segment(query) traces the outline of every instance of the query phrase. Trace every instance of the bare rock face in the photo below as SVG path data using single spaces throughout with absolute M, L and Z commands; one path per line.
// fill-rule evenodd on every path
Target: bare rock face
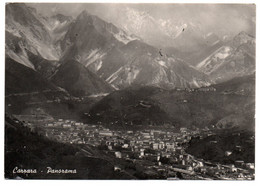
M 251 75 L 255 70 L 255 39 L 244 32 L 239 33 L 232 41 L 223 45 L 217 35 L 210 33 L 205 34 L 200 28 L 199 24 L 191 23 L 184 24 L 173 29 L 174 25 L 172 22 L 162 21 L 156 22 L 152 17 L 147 14 L 141 14 L 130 9 L 127 10 L 127 20 L 132 19 L 132 24 L 127 27 L 123 26 L 122 29 L 114 25 L 103 20 L 97 16 L 92 15 L 85 11 L 81 13 L 74 19 L 71 17 L 59 14 L 51 17 L 44 17 L 37 13 L 35 9 L 31 8 L 24 4 L 14 4 L 6 5 L 6 55 L 16 61 L 38 72 L 44 77 L 52 79 L 58 71 L 60 77 L 65 76 L 66 78 L 67 74 L 61 74 L 63 65 L 69 61 L 76 61 L 76 65 L 72 63 L 74 67 L 83 69 L 75 72 L 86 73 L 87 77 L 90 71 L 106 84 L 110 84 L 114 89 L 121 89 L 133 85 L 151 85 L 163 88 L 195 88 L 208 86 L 216 82 L 222 82 L 238 76 Z M 186 49 L 194 53 L 198 50 L 207 52 L 207 57 L 198 64 L 196 68 L 190 65 L 191 63 L 183 60 L 159 46 L 147 44 L 148 39 L 144 37 L 144 40 L 138 37 L 143 35 L 137 31 L 138 36 L 127 32 L 135 29 L 142 31 L 143 27 L 149 25 L 154 32 L 153 28 L 159 25 L 157 34 L 165 30 L 164 37 L 165 42 L 174 40 L 172 46 L 181 50 Z M 69 68 L 63 72 L 70 73 Z M 136 23 L 139 19 L 140 25 Z M 204 48 L 211 48 L 205 51 Z M 86 80 L 83 77 L 81 81 Z
M 225 45 L 221 47 L 210 55 L 200 63 L 197 65 L 197 69 L 203 72 L 209 76 L 211 80 L 218 82 L 222 82 L 231 79 L 235 77 L 244 76 L 252 74 L 255 72 L 255 38 L 249 35 L 244 32 L 242 32 L 235 36 L 232 41 Z
M 71 25 L 62 42 L 62 50 L 66 51 L 61 59 L 74 59 L 78 61 L 110 84 L 116 89 L 124 88 L 133 84 L 146 85 L 155 85 L 161 87 L 165 87 L 172 88 L 179 87 L 183 88 L 188 87 L 197 87 L 210 85 L 211 82 L 207 79 L 207 75 L 200 72 L 190 66 L 183 61 L 173 56 L 169 56 L 161 50 L 157 48 L 147 44 L 133 35 L 128 34 L 114 25 L 106 22 L 96 16 L 91 15 L 84 10 Z
M 8 34 L 6 43 L 7 55 L 17 61 L 31 68 L 35 68 L 28 56 L 27 51 L 29 51 L 35 55 L 38 55 L 47 60 L 53 60 L 58 61 L 60 56 L 60 52 L 58 47 L 54 45 L 52 32 L 53 32 L 51 23 L 48 18 L 42 16 L 38 14 L 35 9 L 29 7 L 24 4 L 8 4 L 6 7 L 6 31 Z

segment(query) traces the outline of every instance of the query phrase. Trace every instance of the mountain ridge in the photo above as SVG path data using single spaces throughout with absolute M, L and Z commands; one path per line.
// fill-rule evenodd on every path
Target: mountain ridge
M 232 39 L 229 43 L 227 43 L 211 54 L 201 62 L 197 65 L 197 69 L 209 75 L 210 79 L 214 81 L 221 82 L 240 76 L 244 76 L 252 74 L 255 72 L 255 38 L 244 32 L 241 32 Z
M 125 88 L 132 85 L 150 85 L 168 89 L 177 88 L 195 88 L 207 86 L 214 84 L 218 79 L 220 75 L 227 76 L 220 79 L 223 81 L 231 79 L 239 74 L 244 75 L 248 75 L 254 72 L 255 67 L 252 63 L 255 53 L 253 50 L 255 43 L 247 43 L 249 36 L 242 32 L 227 44 L 222 42 L 217 35 L 212 32 L 208 33 L 201 32 L 200 23 L 196 24 L 191 21 L 186 24 L 182 23 L 183 30 L 172 39 L 186 42 L 176 42 L 183 45 L 178 49 L 187 48 L 186 44 L 192 45 L 193 49 L 202 51 L 191 58 L 195 61 L 201 58 L 210 52 L 215 55 L 216 51 L 221 50 L 225 50 L 227 45 L 234 48 L 232 54 L 237 62 L 236 72 L 230 73 L 234 63 L 231 58 L 228 62 L 231 66 L 226 66 L 225 61 L 213 66 L 215 71 L 211 73 L 210 69 L 201 63 L 195 68 L 191 65 L 191 61 L 185 61 L 179 58 L 177 54 L 179 51 L 172 53 L 163 48 L 158 48 L 148 44 L 140 38 L 127 32 L 111 23 L 109 23 L 100 18 L 85 11 L 82 12 L 74 19 L 68 16 L 60 14 L 49 17 L 44 17 L 37 14 L 36 10 L 31 8 L 24 4 L 7 4 L 6 39 L 6 54 L 16 61 L 41 73 L 43 76 L 48 78 L 53 77 L 61 65 L 70 59 L 76 60 L 106 82 L 115 89 Z M 173 27 L 172 23 L 168 21 L 164 22 L 162 20 L 161 24 L 167 27 Z M 240 66 L 242 68 L 248 63 L 250 68 L 241 74 Z M 20 10 L 22 16 L 15 15 L 14 10 Z M 148 13 L 144 13 L 141 17 L 151 19 Z M 32 24 L 34 26 L 29 30 L 28 25 Z M 46 34 L 46 40 L 42 35 Z M 187 42 L 193 40 L 197 42 Z M 50 46 L 47 50 L 48 43 Z
M 134 122 L 130 116 L 133 115 L 138 118 L 145 113 L 151 112 L 152 118 L 148 116 L 148 120 L 143 120 L 143 125 L 161 126 L 165 124 L 169 124 L 174 126 L 177 128 L 182 127 L 186 127 L 190 128 L 194 127 L 201 128 L 208 127 L 212 129 L 220 125 L 221 122 L 224 128 L 233 127 L 239 127 L 243 129 L 254 129 L 254 100 L 255 92 L 254 87 L 255 77 L 251 75 L 242 78 L 238 77 L 223 83 L 202 88 L 182 90 L 178 89 L 172 90 L 163 89 L 151 86 L 133 86 L 120 90 L 114 92 L 95 104 L 89 111 L 90 117 L 85 119 L 88 121 L 95 122 L 99 121 L 112 124 L 112 125 L 127 126 L 131 125 L 133 127 L 140 124 Z M 153 107 L 157 107 L 158 111 L 154 112 Z M 160 120 L 156 120 L 157 117 L 162 119 Z M 161 113 L 166 116 L 161 117 Z M 240 118 L 238 123 L 236 118 Z

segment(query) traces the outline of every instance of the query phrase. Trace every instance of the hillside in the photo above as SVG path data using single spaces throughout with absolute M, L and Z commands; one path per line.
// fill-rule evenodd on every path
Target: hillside
M 169 90 L 152 87 L 145 87 L 135 86 L 122 90 L 117 91 L 107 96 L 93 106 L 90 111 L 91 115 L 90 120 L 93 121 L 111 122 L 121 125 L 125 122 L 130 122 L 134 120 L 130 116 L 136 116 L 133 118 L 147 119 L 152 125 L 161 125 L 168 122 L 177 127 L 183 127 L 181 126 L 191 127 L 193 126 L 202 128 L 206 126 L 211 127 L 220 127 L 220 124 L 216 125 L 219 121 L 224 128 L 234 127 L 238 126 L 250 130 L 254 130 L 254 107 L 255 103 L 254 90 L 254 76 L 243 77 L 243 82 L 240 78 L 231 80 L 225 83 L 217 85 L 214 92 L 214 87 L 210 87 L 186 90 Z M 143 124 L 147 123 L 147 121 L 143 120 Z
M 197 65 L 211 54 L 224 45 L 224 43 L 220 40 L 214 44 L 208 44 L 210 45 L 204 44 L 201 49 L 200 47 L 192 50 L 195 50 L 195 52 L 193 51 L 185 50 L 181 50 L 177 47 L 168 47 L 164 48 L 165 52 L 169 54 L 172 54 L 179 58 L 184 60 L 189 64 L 193 66 L 195 66 Z M 206 43 L 208 42 L 206 41 L 205 41 Z
M 203 60 L 195 67 L 203 73 L 208 74 L 210 79 L 216 82 L 223 82 L 231 79 L 237 77 L 245 76 L 253 74 L 255 71 L 255 38 L 244 32 L 241 32 L 232 39 L 229 43 L 227 43 L 218 49 Z
M 153 87 L 131 87 L 126 89 L 114 92 L 107 96 L 97 103 L 92 107 L 89 113 L 91 115 L 87 119 L 92 121 L 97 122 L 109 123 L 116 126 L 133 125 L 145 125 L 143 126 L 152 125 L 158 125 L 164 123 L 168 123 L 170 120 L 166 113 L 160 109 L 159 105 L 149 97 L 160 89 Z
M 5 121 L 5 178 L 10 179 L 134 179 L 123 173 L 118 172 L 114 172 L 114 166 L 109 162 L 103 159 L 84 156 L 78 147 L 52 141 L 36 133 L 31 132 L 29 128 L 23 126 L 23 123 L 10 116 L 6 116 Z M 47 174 L 47 167 L 51 167 L 53 169 L 70 169 L 72 170 L 76 169 L 77 173 L 75 174 Z M 12 173 L 15 167 L 22 169 L 37 169 L 37 174 L 28 174 Z
M 255 72 L 254 74 L 246 76 L 234 78 L 228 81 L 212 85 L 214 87 L 220 92 L 227 94 L 238 94 L 248 96 L 254 96 L 255 94 L 255 77 L 256 79 Z
M 244 78 L 242 82 L 240 78 L 236 78 L 227 82 L 224 84 L 216 85 L 215 92 L 214 89 L 206 88 L 195 89 L 194 91 L 177 91 L 163 92 L 160 94 L 153 95 L 153 99 L 161 103 L 161 107 L 174 119 L 178 121 L 180 125 L 205 127 L 203 126 L 212 126 L 212 127 L 224 118 L 229 117 L 233 115 L 234 120 L 227 119 L 224 123 L 228 122 L 230 125 L 230 127 L 239 126 L 242 128 L 246 128 L 249 130 L 254 130 L 254 120 L 255 98 L 254 91 L 255 81 L 254 76 L 249 76 Z M 239 120 L 234 118 L 240 118 L 238 123 L 237 121 Z
M 87 67 L 92 63 L 96 61 L 102 61 L 103 57 L 114 47 L 119 47 L 132 40 L 137 39 L 129 35 L 122 30 L 110 23 L 108 23 L 96 16 L 90 14 L 86 11 L 82 11 L 77 17 L 74 21 L 70 24 L 66 33 L 60 42 L 62 51 L 65 51 L 61 59 L 61 60 L 68 59 L 74 59 L 78 61 Z
M 35 9 L 30 7 L 25 4 L 21 3 L 10 3 L 6 5 L 6 25 L 5 29 L 7 34 L 6 41 L 6 55 L 20 63 L 34 69 L 34 65 L 33 64 L 28 57 L 27 51 L 29 51 L 35 55 L 38 55 L 47 60 L 59 60 L 61 50 L 55 46 L 53 42 L 51 26 L 49 24 L 48 18 L 41 15 Z M 14 40 L 8 40 L 12 37 L 17 38 Z
M 6 80 L 5 78 L 6 84 L 6 95 L 8 95 L 14 93 L 27 93 L 46 90 L 57 90 L 57 87 L 44 78 L 37 72 L 17 62 L 10 58 L 6 58 Z
M 246 163 L 250 163 L 255 162 L 255 148 L 254 139 L 252 139 L 253 133 L 248 132 L 244 131 L 237 130 L 228 131 L 230 130 L 220 130 L 216 135 L 210 136 L 203 139 L 192 139 L 189 143 L 189 145 L 186 151 L 191 154 L 199 158 L 203 158 L 204 160 L 208 160 L 219 163 L 230 164 L 234 164 L 238 160 L 242 160 Z M 229 156 L 225 156 L 225 151 L 229 151 L 233 153 Z M 214 141 L 214 143 L 211 142 Z
M 24 113 L 25 114 L 30 114 L 30 110 L 34 111 L 39 108 L 43 108 L 41 104 L 46 104 L 45 112 L 51 114 L 51 111 L 60 107 L 55 103 L 62 99 L 71 97 L 68 92 L 52 83 L 46 78 L 42 77 L 40 73 L 13 60 L 9 58 L 6 58 L 5 65 L 5 112 L 9 113 L 18 114 Z M 66 110 L 67 106 L 63 105 L 64 108 L 59 111 Z
M 187 64 L 183 61 L 172 56 L 169 56 L 162 51 L 139 40 L 135 40 L 130 42 L 124 46 L 120 48 L 112 50 L 111 52 L 104 57 L 102 65 L 97 72 L 101 77 L 114 86 L 119 89 L 127 87 L 133 84 L 153 86 L 157 86 L 163 88 L 172 88 L 179 87 L 183 88 L 188 87 L 199 87 L 208 85 L 211 83 L 208 79 L 206 75 L 198 71 Z
M 114 90 L 110 87 L 111 86 L 101 79 L 95 74 L 86 68 L 81 64 L 73 60 L 67 60 L 69 61 L 63 63 L 57 70 L 57 72 L 51 77 L 51 81 L 55 83 L 57 85 L 67 90 L 71 95 L 78 96 L 90 95 L 95 94 L 112 92 L 110 91 Z

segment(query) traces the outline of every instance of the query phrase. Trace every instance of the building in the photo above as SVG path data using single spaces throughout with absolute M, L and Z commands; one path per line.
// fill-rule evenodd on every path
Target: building
M 63 124 L 62 127 L 65 128 L 70 128 L 71 126 L 71 124 L 67 123 L 65 124 Z
M 122 158 L 122 156 L 121 152 L 118 151 L 116 152 L 115 153 L 116 158 Z
M 254 163 L 247 163 L 245 164 L 247 168 L 252 169 L 256 168 L 255 167 Z
M 154 143 L 153 142 L 152 147 L 154 150 L 158 150 L 159 148 L 159 144 L 158 143 Z
M 204 165 L 205 164 L 201 161 L 197 161 L 197 166 L 199 167 L 203 167 Z
M 135 146 L 135 141 L 131 140 L 130 143 L 131 148 L 132 147 Z
M 76 122 L 75 125 L 76 126 L 80 126 L 84 124 L 82 123 Z
M 183 154 L 184 153 L 184 149 L 183 151 L 182 147 L 178 147 L 174 150 L 176 150 L 176 153 Z
M 175 147 L 174 143 L 166 143 L 166 147 L 168 150 L 172 150 L 176 148 Z
M 53 127 L 55 125 L 53 123 L 49 123 L 48 125 L 47 123 L 47 127 Z
M 144 150 L 146 149 L 140 149 L 140 157 L 143 157 L 144 155 Z
M 232 151 L 225 151 L 225 156 L 230 156 L 232 153 Z
M 121 170 L 120 166 L 115 165 L 114 167 L 114 171 L 121 171 Z
M 241 166 L 240 167 L 244 165 L 244 161 L 240 160 L 236 160 L 238 161 L 235 161 L 235 165 L 237 166 Z
M 113 149 L 112 145 L 108 145 L 108 149 L 110 150 L 114 150 Z
M 102 130 L 104 131 L 99 131 L 99 135 L 104 136 L 113 136 L 113 132 L 109 131 L 106 131 Z
M 194 171 L 193 170 L 192 166 L 188 166 L 187 165 L 186 170 L 190 171 Z
M 127 144 L 125 144 L 121 147 L 124 148 L 128 148 L 130 146 Z
M 146 132 L 148 133 L 143 132 L 142 134 L 145 139 L 150 139 L 151 135 L 150 137 L 150 133 Z
M 159 145 L 159 149 L 163 149 L 165 146 L 164 142 L 160 142 Z
M 187 132 L 187 128 L 183 127 L 181 128 L 180 129 L 181 134 L 182 133 L 186 133 Z

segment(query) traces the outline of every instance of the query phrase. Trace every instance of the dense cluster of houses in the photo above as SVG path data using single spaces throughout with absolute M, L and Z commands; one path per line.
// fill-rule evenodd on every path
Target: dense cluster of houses
M 207 86 L 209 87 L 194 88 L 187 88 L 183 89 L 179 88 L 175 89 L 178 91 L 182 91 L 195 92 L 215 92 L 216 90 L 217 89 L 211 86 Z
M 176 172 L 198 179 L 254 179 L 254 163 L 246 163 L 242 161 L 238 161 L 233 165 L 226 165 L 214 164 L 201 159 L 199 159 L 185 152 L 185 147 L 192 137 L 200 137 L 213 135 L 211 131 L 207 128 L 200 130 L 190 130 L 186 128 L 180 128 L 178 132 L 172 132 L 175 130 L 156 130 L 154 129 L 138 131 L 126 130 L 111 130 L 100 125 L 92 125 L 70 120 L 60 119 L 45 123 L 38 132 L 49 138 L 60 142 L 74 144 L 83 144 L 94 146 L 109 153 L 115 157 L 115 158 L 122 159 L 141 165 L 147 174 L 152 174 L 157 171 L 164 173 L 168 177 L 174 176 Z M 232 154 L 232 151 L 226 151 L 224 155 L 228 156 Z M 33 128 L 30 123 L 26 123 L 29 127 Z M 120 170 L 120 166 L 118 166 L 116 171 Z M 217 143 L 212 141 L 209 143 Z

